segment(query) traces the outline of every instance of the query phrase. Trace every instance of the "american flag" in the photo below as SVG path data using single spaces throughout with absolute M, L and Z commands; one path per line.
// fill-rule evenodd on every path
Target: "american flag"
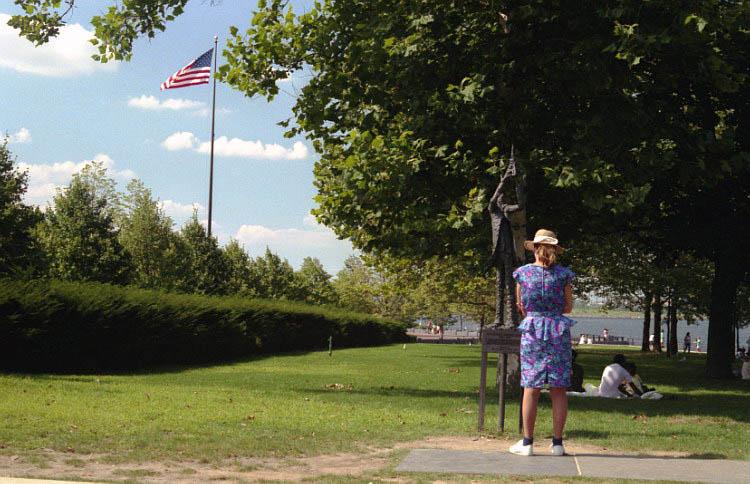
M 179 88 L 208 83 L 210 78 L 212 61 L 213 49 L 212 48 L 166 79 L 161 85 L 160 90 Z

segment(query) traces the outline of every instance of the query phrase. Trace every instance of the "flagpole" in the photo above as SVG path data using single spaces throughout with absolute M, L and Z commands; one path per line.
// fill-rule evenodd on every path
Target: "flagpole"
M 216 73 L 218 36 L 214 36 L 214 43 L 213 88 L 212 116 L 211 129 L 210 167 L 209 186 L 208 215 L 208 223 L 207 232 L 210 240 L 212 225 L 212 206 L 213 184 L 214 158 L 215 119 L 216 84 Z

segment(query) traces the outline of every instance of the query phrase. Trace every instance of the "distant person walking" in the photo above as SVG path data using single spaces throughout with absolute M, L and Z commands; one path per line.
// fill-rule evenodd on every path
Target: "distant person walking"
M 570 328 L 576 322 L 563 315 L 572 311 L 572 292 L 571 283 L 575 275 L 571 270 L 556 263 L 557 256 L 563 249 L 558 246 L 558 239 L 554 232 L 547 230 L 537 230 L 533 241 L 525 241 L 525 248 L 535 254 L 535 262 L 518 268 L 512 275 L 516 281 L 516 298 L 519 312 L 524 318 L 518 328 L 522 333 L 520 353 L 521 369 L 521 385 L 524 389 L 522 402 L 523 438 L 509 449 L 511 453 L 526 456 L 533 456 L 533 437 L 539 396 L 542 388 L 548 385 L 553 409 L 553 425 L 552 454 L 558 456 L 564 455 L 563 434 L 568 408 L 566 389 L 571 386 L 572 354 Z
M 701 351 L 701 345 L 702 341 L 700 337 L 697 337 L 696 340 L 696 351 L 699 352 Z
M 690 353 L 691 351 L 691 337 L 690 332 L 687 332 L 684 338 L 684 346 L 683 353 Z

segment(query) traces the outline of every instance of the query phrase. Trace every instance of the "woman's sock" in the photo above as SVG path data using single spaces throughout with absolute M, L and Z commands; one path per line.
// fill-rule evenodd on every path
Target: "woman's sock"
M 554 446 L 558 445 L 562 445 L 563 443 L 563 439 L 561 438 L 555 438 L 553 437 L 552 441 L 552 445 Z
M 528 438 L 524 437 L 523 440 L 523 446 L 533 445 L 533 438 Z

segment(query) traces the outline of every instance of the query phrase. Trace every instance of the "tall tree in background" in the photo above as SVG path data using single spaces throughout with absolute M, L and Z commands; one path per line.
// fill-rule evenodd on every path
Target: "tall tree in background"
M 127 193 L 123 198 L 124 212 L 120 219 L 119 241 L 128 253 L 132 271 L 131 283 L 140 287 L 149 288 L 175 289 L 179 287 L 183 263 L 180 237 L 172 230 L 173 224 L 172 220 L 164 214 L 157 201 L 153 199 L 151 191 L 140 180 L 134 179 L 128 184 Z
M 198 219 L 197 211 L 194 211 L 190 219 L 180 230 L 180 237 L 183 243 L 186 266 L 180 282 L 180 289 L 185 292 L 193 292 L 202 294 L 217 295 L 228 293 L 227 282 L 229 278 L 229 267 L 215 237 L 208 237 L 206 230 Z
M 252 289 L 255 285 L 251 279 L 250 262 L 250 258 L 243 248 L 236 239 L 232 239 L 223 249 L 224 257 L 227 263 L 228 274 L 227 287 L 227 292 L 230 294 L 249 295 L 254 293 Z
M 98 281 L 124 284 L 129 280 L 129 261 L 126 253 L 118 239 L 118 231 L 114 226 L 113 212 L 105 197 L 97 195 L 96 187 L 88 182 L 85 174 L 74 174 L 68 187 L 59 190 L 54 197 L 52 205 L 46 210 L 44 220 L 37 227 L 37 237 L 48 261 L 49 273 L 51 277 L 67 280 Z
M 379 314 L 378 309 L 377 297 L 378 291 L 378 280 L 375 271 L 365 265 L 359 257 L 353 255 L 348 257 L 344 262 L 344 266 L 337 274 L 333 284 L 339 299 L 339 304 L 343 307 L 355 311 L 372 314 Z
M 295 278 L 294 270 L 287 260 L 283 259 L 266 248 L 264 255 L 253 259 L 250 265 L 250 279 L 254 285 L 252 289 L 254 295 L 261 298 L 278 299 L 300 300 L 300 289 Z
M 327 273 L 321 263 L 317 258 L 309 257 L 305 257 L 299 269 L 295 274 L 296 282 L 299 288 L 299 292 L 304 301 L 313 304 L 333 304 L 337 302 L 337 296 L 331 281 L 331 275 Z
M 22 198 L 27 188 L 28 173 L 18 171 L 15 167 L 15 159 L 7 147 L 7 140 L 0 140 L 0 275 L 17 274 L 33 275 L 39 268 L 39 254 L 32 234 L 33 228 L 41 219 L 42 215 L 40 211 L 23 203 Z

